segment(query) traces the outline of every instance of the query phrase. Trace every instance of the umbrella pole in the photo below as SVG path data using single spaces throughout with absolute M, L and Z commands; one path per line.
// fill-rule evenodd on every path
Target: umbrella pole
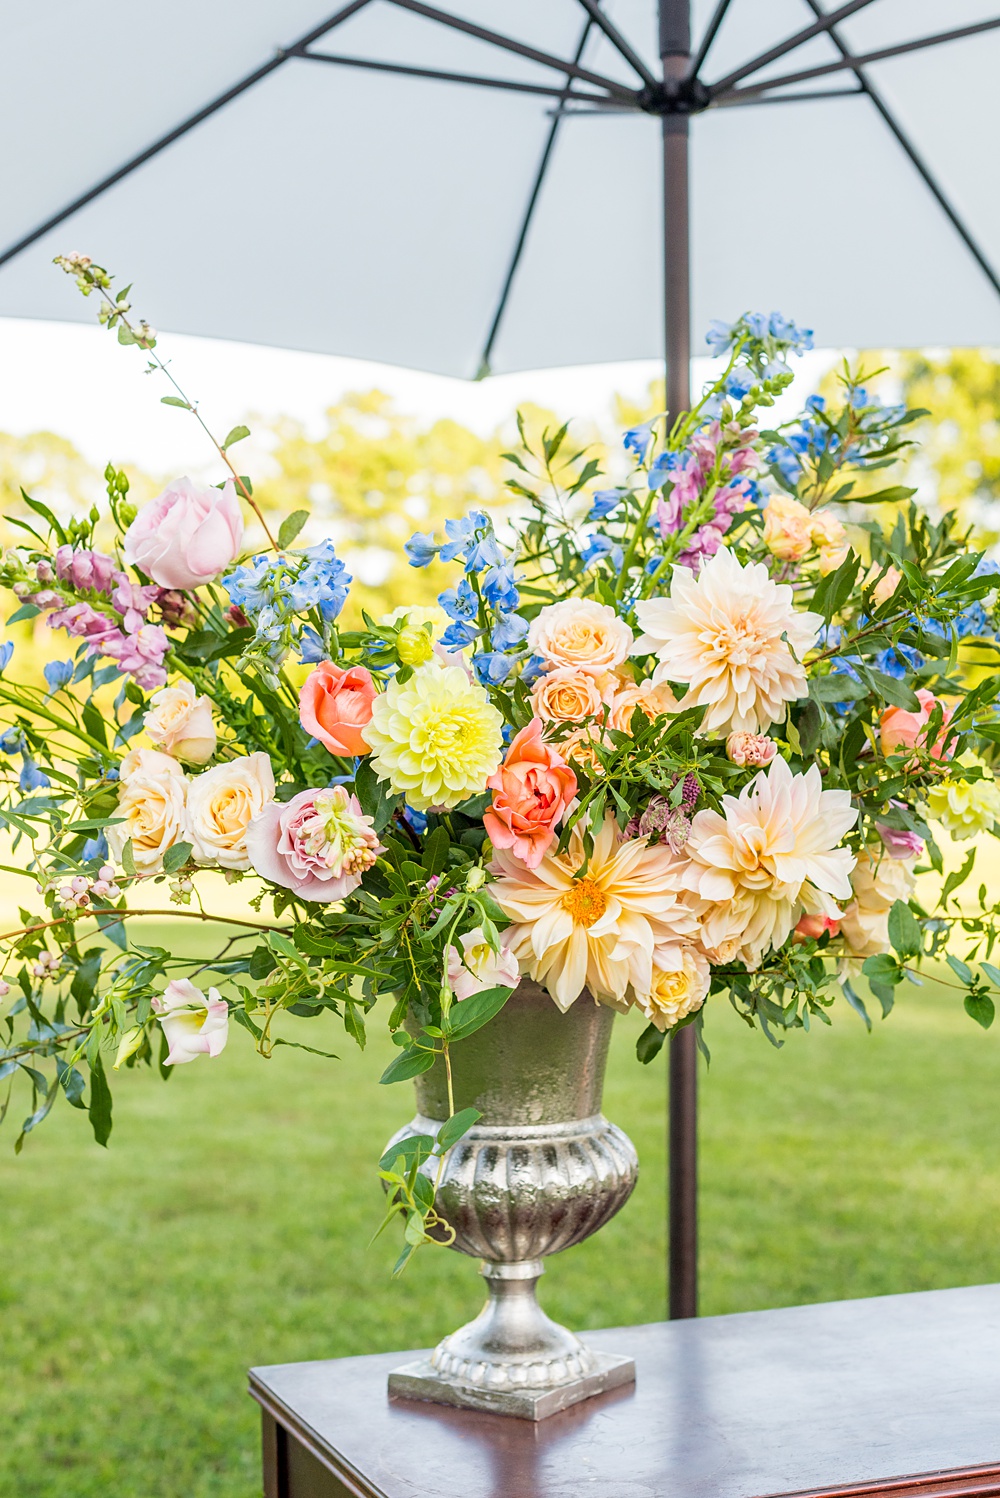
M 690 0 L 659 0 L 660 43 L 666 107 L 662 115 L 664 190 L 664 269 L 666 402 L 671 421 L 690 406 L 690 262 L 688 154 L 689 146 L 689 116 L 677 97 L 678 85 L 687 72 L 691 56 Z M 690 1025 L 671 1037 L 669 1048 L 668 1154 L 669 1317 L 675 1319 L 697 1316 L 697 1051 L 694 1028 Z

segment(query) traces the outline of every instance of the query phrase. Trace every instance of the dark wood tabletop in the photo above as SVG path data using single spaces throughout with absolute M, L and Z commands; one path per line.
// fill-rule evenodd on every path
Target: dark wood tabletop
M 592 1345 L 634 1355 L 638 1371 L 636 1386 L 606 1394 L 538 1423 L 387 1397 L 388 1371 L 415 1356 L 413 1351 L 254 1369 L 249 1388 L 264 1410 L 266 1498 L 624 1498 L 762 1498 L 766 1495 L 890 1495 L 895 1498 L 984 1498 L 1000 1494 L 1000 1286 L 990 1285 L 605 1330 L 586 1334 Z

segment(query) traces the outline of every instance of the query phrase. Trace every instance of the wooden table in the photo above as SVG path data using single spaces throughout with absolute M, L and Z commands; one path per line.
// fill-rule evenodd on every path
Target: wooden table
M 408 1401 L 388 1400 L 386 1374 L 415 1353 L 409 1352 L 253 1369 L 250 1391 L 262 1406 L 265 1498 L 591 1498 L 754 1498 L 825 1493 L 828 1498 L 982 1498 L 1000 1494 L 1000 1286 L 991 1285 L 606 1330 L 587 1334 L 594 1345 L 635 1355 L 638 1384 L 596 1398 L 538 1423 Z

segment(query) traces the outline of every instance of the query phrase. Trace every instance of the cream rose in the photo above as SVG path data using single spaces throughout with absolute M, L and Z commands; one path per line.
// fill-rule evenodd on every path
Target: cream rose
M 537 681 L 531 694 L 534 715 L 546 721 L 578 722 L 585 718 L 602 716 L 605 703 L 611 701 L 611 695 L 619 683 L 617 678 L 608 672 L 600 678 L 578 667 L 564 666 L 555 668 Z
M 610 606 L 591 600 L 567 599 L 542 609 L 529 628 L 528 643 L 533 652 L 541 656 L 553 667 L 575 667 L 596 675 L 614 670 L 626 660 L 633 644 L 632 631 Z
M 191 682 L 183 680 L 179 685 L 162 689 L 152 696 L 150 709 L 144 719 L 145 730 L 152 743 L 169 755 L 196 765 L 206 764 L 215 753 L 217 738 L 209 699 L 205 696 L 198 697 Z
M 158 750 L 142 748 L 134 748 L 125 755 L 119 766 L 119 774 L 122 784 L 139 773 L 155 776 L 165 776 L 184 779 L 184 771 L 174 758 Z
M 123 774 L 116 816 L 122 819 L 107 827 L 106 834 L 110 855 L 116 863 L 121 864 L 125 844 L 131 839 L 133 859 L 137 874 L 150 875 L 161 871 L 164 853 L 185 836 L 185 806 L 187 783 L 177 764 L 167 756 L 156 755 L 156 760 L 164 760 L 171 767 L 168 771 L 154 763 L 136 769 L 127 777 Z M 152 756 L 156 751 L 138 751 L 139 754 Z
M 251 866 L 245 837 L 251 820 L 274 799 L 275 781 L 269 756 L 261 751 L 215 766 L 193 779 L 189 784 L 187 806 L 187 834 L 193 846 L 193 855 L 198 864 L 211 864 L 233 870 L 246 870 Z
M 840 920 L 840 930 L 853 956 L 868 957 L 889 951 L 888 915 L 896 900 L 907 900 L 914 889 L 915 883 L 911 860 L 896 859 L 865 847 L 860 853 L 851 877 L 854 897 Z
M 612 700 L 607 726 L 622 732 L 631 732 L 634 711 L 637 707 L 650 720 L 677 710 L 679 705 L 667 682 L 655 683 L 650 679 L 640 683 L 626 682 L 615 694 Z
M 798 560 L 806 556 L 812 545 L 811 527 L 813 518 L 806 507 L 790 496 L 778 493 L 770 499 L 764 511 L 764 542 L 770 552 L 780 560 Z

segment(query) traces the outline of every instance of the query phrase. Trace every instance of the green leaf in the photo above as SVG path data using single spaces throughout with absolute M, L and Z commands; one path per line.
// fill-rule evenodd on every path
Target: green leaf
M 379 1080 L 382 1085 L 410 1079 L 430 1069 L 434 1064 L 437 1053 L 420 1049 L 414 1046 L 409 1046 L 389 1063 Z
M 379 1162 L 380 1169 L 384 1171 L 393 1171 L 402 1157 L 402 1173 L 407 1173 L 414 1164 L 420 1164 L 432 1155 L 435 1145 L 435 1139 L 427 1134 L 417 1134 L 407 1136 L 391 1145 L 382 1156 Z
M 907 684 L 873 668 L 861 666 L 859 669 L 863 675 L 869 678 L 875 691 L 884 701 L 911 711 L 919 711 L 920 703 L 914 692 Z
M 442 824 L 426 837 L 422 860 L 423 871 L 429 878 L 441 872 L 444 868 L 450 843 L 450 838 L 447 830 Z
M 85 1106 L 82 1100 L 82 1096 L 85 1089 L 85 1080 L 82 1074 L 76 1068 L 69 1066 L 61 1057 L 56 1057 L 56 1066 L 58 1079 L 67 1097 L 67 1101 L 73 1106 L 82 1110 Z
M 278 534 L 278 545 L 283 549 L 289 547 L 296 538 L 309 518 L 309 512 L 305 510 L 297 510 L 285 518 L 281 523 Z M 246 428 L 236 430 L 242 430 L 246 435 Z
M 47 521 L 49 525 L 61 544 L 66 544 L 67 536 L 62 526 L 51 509 L 46 504 L 31 497 L 21 488 L 21 494 L 24 501 L 32 511 Z
M 482 1115 L 477 1109 L 469 1107 L 461 1110 L 449 1118 L 442 1126 L 438 1133 L 438 1147 L 442 1153 L 449 1149 L 473 1127 L 480 1119 Z
M 267 946 L 262 944 L 256 947 L 251 954 L 248 972 L 250 977 L 255 980 L 260 980 L 265 978 L 274 971 L 278 964 L 273 954 Z
M 816 588 L 812 607 L 828 621 L 841 609 L 851 595 L 861 562 L 860 556 L 852 550 L 843 563 L 833 572 L 822 578 Z
M 182 841 L 171 846 L 163 856 L 163 870 L 168 873 L 173 873 L 184 867 L 188 861 L 192 852 L 192 843 Z
M 380 832 L 388 826 L 399 797 L 386 780 L 380 780 L 370 760 L 366 759 L 358 768 L 355 777 L 355 790 L 365 814 L 373 818 L 373 826 L 376 833 Z
M 975 861 L 975 849 L 973 848 L 967 855 L 960 868 L 949 873 L 943 885 L 939 904 L 943 906 L 952 892 L 961 886 L 971 872 Z
M 897 984 L 903 980 L 904 975 L 895 959 L 890 954 L 883 953 L 865 958 L 862 967 L 862 973 L 871 980 L 885 984 Z
M 193 409 L 189 402 L 182 398 L 168 395 L 160 398 L 162 403 L 167 405 L 189 410 Z
M 275 931 L 269 931 L 266 940 L 272 951 L 276 952 L 292 960 L 300 967 L 306 966 L 298 949 L 288 937 L 281 932 Z
M 903 958 L 914 957 L 921 953 L 923 945 L 922 930 L 907 903 L 902 900 L 896 900 L 890 910 L 888 918 L 888 936 L 894 950 Z
M 6 620 L 7 625 L 12 625 L 21 621 L 35 618 L 41 611 L 36 605 L 30 604 L 23 604 Z
M 1000 969 L 991 963 L 984 961 L 980 963 L 982 969 L 995 986 L 1000 987 Z
M 108 817 L 104 818 L 94 818 L 72 823 L 65 829 L 69 833 L 81 833 L 87 831 L 103 830 L 108 826 L 122 822 L 125 818 L 115 817 Z
M 93 700 L 89 700 L 84 704 L 81 715 L 84 727 L 91 738 L 104 747 L 107 747 L 107 733 L 106 720 Z
M 661 1031 L 654 1025 L 650 1023 L 639 1036 L 636 1043 L 636 1054 L 639 1061 L 643 1064 L 648 1064 L 659 1054 L 665 1042 L 666 1037 L 665 1032 Z
M 88 1007 L 96 986 L 105 952 L 103 948 L 96 947 L 88 950 L 77 968 L 72 981 L 70 991 L 72 997 L 76 1000 L 82 1015 Z
M 476 1032 L 494 1018 L 510 997 L 514 990 L 506 984 L 477 993 L 455 1004 L 449 1014 L 445 1028 L 450 1040 L 459 1040 Z
M 872 1030 L 872 1023 L 865 1006 L 863 1002 L 849 981 L 844 980 L 841 985 L 843 994 L 847 1002 L 862 1018 L 869 1032 Z
M 90 1086 L 90 1099 L 88 1113 L 95 1140 L 100 1145 L 106 1147 L 112 1128 L 112 1098 L 99 1051 L 95 1051 L 91 1065 Z
M 122 852 L 122 866 L 126 874 L 133 878 L 137 876 L 137 871 L 134 856 L 132 840 L 130 837 L 124 844 Z
M 244 425 L 238 425 L 233 427 L 227 435 L 222 444 L 222 450 L 225 451 L 230 447 L 249 436 L 250 432 L 249 428 Z
M 918 491 L 914 488 L 897 485 L 880 490 L 870 494 L 853 494 L 851 499 L 855 502 L 865 504 L 900 502 L 910 498 Z
M 869 688 L 862 682 L 856 680 L 844 671 L 817 677 L 812 677 L 809 682 L 809 696 L 816 702 L 831 702 L 854 701 L 862 699 L 869 695 Z
M 956 975 L 960 978 L 963 983 L 971 985 L 974 981 L 974 976 L 971 969 L 967 964 L 951 954 L 947 954 L 946 961 Z
M 988 1029 L 992 1025 L 995 1015 L 995 1006 L 993 1001 L 988 995 L 979 993 L 969 993 L 964 1000 L 964 1008 L 971 1018 L 984 1029 Z

